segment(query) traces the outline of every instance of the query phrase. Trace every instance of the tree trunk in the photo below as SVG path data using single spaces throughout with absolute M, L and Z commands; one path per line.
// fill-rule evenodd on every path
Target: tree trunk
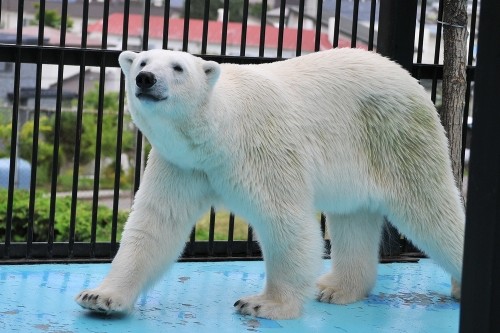
M 462 186 L 462 140 L 463 114 L 465 105 L 466 87 L 466 69 L 467 53 L 466 44 L 468 31 L 467 30 L 467 21 L 466 0 L 444 0 L 443 23 L 444 53 L 443 85 L 442 96 L 443 101 L 441 115 L 441 120 L 448 136 L 453 171 L 457 185 L 461 190 Z

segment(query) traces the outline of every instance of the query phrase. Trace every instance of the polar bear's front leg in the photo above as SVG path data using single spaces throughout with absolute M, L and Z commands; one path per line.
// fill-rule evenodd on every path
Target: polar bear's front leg
M 145 171 L 144 178 L 136 195 L 132 210 L 124 230 L 119 250 L 111 265 L 110 272 L 97 288 L 83 291 L 76 296 L 76 300 L 79 305 L 90 310 L 109 313 L 130 311 L 141 291 L 156 280 L 163 273 L 167 266 L 177 259 L 184 246 L 190 231 L 197 218 L 208 209 L 213 198 L 205 175 L 195 171 L 184 171 L 162 160 L 152 151 Z

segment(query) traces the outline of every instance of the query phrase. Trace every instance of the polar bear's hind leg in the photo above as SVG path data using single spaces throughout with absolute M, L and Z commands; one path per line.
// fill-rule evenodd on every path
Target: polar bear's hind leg
M 331 242 L 331 250 L 332 270 L 321 277 L 317 283 L 319 289 L 318 300 L 322 302 L 341 304 L 353 303 L 367 296 L 375 284 L 377 271 L 379 247 L 381 235 L 381 227 L 384 220 L 383 215 L 362 210 L 351 214 L 328 214 L 327 220 Z
M 234 305 L 237 311 L 243 314 L 272 319 L 288 319 L 297 318 L 301 313 L 305 300 L 314 294 L 313 282 L 320 272 L 323 243 L 317 221 L 314 219 L 314 215 L 301 217 L 290 213 L 282 215 L 278 220 L 266 221 L 277 227 L 270 231 L 259 232 L 257 227 L 258 236 L 264 256 L 266 267 L 266 286 L 261 294 L 240 298 Z

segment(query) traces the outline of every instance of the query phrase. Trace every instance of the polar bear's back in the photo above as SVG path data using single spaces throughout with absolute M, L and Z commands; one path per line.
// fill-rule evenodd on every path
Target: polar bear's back
M 262 65 L 223 65 L 220 79 L 215 88 L 216 104 L 223 122 L 227 120 L 234 124 L 235 118 L 246 129 L 269 131 L 273 129 L 264 125 L 274 124 L 272 128 L 281 130 L 279 134 L 285 140 L 287 132 L 306 134 L 312 132 L 321 132 L 321 136 L 327 141 L 343 140 L 348 145 L 366 145 L 367 126 L 372 129 L 371 135 L 383 135 L 389 129 L 398 129 L 399 134 L 415 135 L 415 127 L 424 127 L 429 138 L 436 137 L 443 141 L 442 128 L 435 108 L 427 93 L 409 73 L 397 64 L 375 53 L 362 50 L 345 48 L 319 52 L 289 60 Z M 292 137 L 291 140 L 302 142 Z M 254 126 L 246 126 L 252 122 Z
M 289 157 L 280 155 L 284 147 L 293 153 L 295 159 L 311 170 L 315 177 L 317 196 L 331 202 L 332 198 L 345 197 L 347 202 L 337 202 L 346 208 L 353 200 L 339 193 L 350 193 L 355 196 L 367 195 L 388 183 L 396 183 L 411 187 L 430 169 L 448 170 L 449 163 L 446 138 L 434 106 L 427 93 L 409 73 L 393 62 L 379 55 L 367 51 L 352 49 L 336 49 L 265 65 L 223 65 L 220 79 L 214 90 L 222 123 L 229 121 L 227 127 L 232 129 L 231 135 L 247 143 L 247 147 L 264 146 L 285 166 Z M 410 175 L 410 179 L 399 179 L 400 175 Z M 236 157 L 246 152 L 234 151 Z M 336 187 L 338 196 L 331 189 Z M 332 197 L 325 193 L 334 193 Z
M 392 61 L 375 53 L 357 49 L 344 48 L 319 52 L 284 61 L 261 65 L 222 65 L 221 80 L 217 85 L 224 98 L 224 103 L 230 104 L 233 108 L 241 110 L 240 117 L 258 117 L 268 112 L 290 118 L 299 118 L 301 124 L 319 121 L 323 124 L 328 120 L 340 123 L 344 118 L 349 122 L 355 117 L 359 116 L 359 112 L 369 104 L 376 102 L 378 108 L 382 108 L 385 116 L 392 118 L 406 117 L 415 102 L 435 115 L 435 109 L 426 92 L 408 72 Z

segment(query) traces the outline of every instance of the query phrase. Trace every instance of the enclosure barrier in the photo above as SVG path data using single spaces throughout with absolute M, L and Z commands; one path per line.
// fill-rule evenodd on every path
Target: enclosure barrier
M 0 147 L 8 161 L 7 192 L 0 230 L 0 263 L 64 261 L 110 261 L 118 249 L 119 241 L 121 193 L 125 192 L 136 193 L 145 161 L 146 142 L 139 131 L 128 127 L 123 75 L 117 81 L 117 109 L 113 115 L 113 155 L 105 153 L 109 140 L 103 132 L 103 124 L 109 116 L 106 102 L 112 69 L 118 68 L 118 56 L 122 49 L 145 50 L 155 47 L 186 51 L 216 62 L 246 64 L 271 62 L 333 47 L 357 47 L 377 51 L 399 62 L 429 89 L 433 101 L 439 104 L 442 63 L 441 35 L 443 8 L 442 0 L 437 8 L 429 7 L 426 2 L 385 0 L 358 1 L 262 1 L 260 5 L 241 0 L 238 8 L 232 7 L 232 1 L 224 0 L 218 20 L 214 19 L 210 1 L 185 1 L 184 7 L 176 7 L 172 1 L 116 1 L 92 2 L 88 0 L 51 2 L 25 0 L 0 2 L 0 25 L 6 28 L 0 32 L 0 63 L 11 69 L 11 81 L 2 102 L 3 122 L 11 131 Z M 227 222 L 227 239 L 215 239 L 216 213 L 212 207 L 208 220 L 208 237 L 200 241 L 194 229 L 181 260 L 261 259 L 260 250 L 249 226 L 243 239 L 235 239 L 235 216 L 230 214 Z M 383 260 L 399 259 L 412 260 L 407 252 L 419 252 L 388 225 L 381 250 Z M 15 216 L 17 200 L 23 190 L 18 189 L 19 173 L 18 168 L 21 157 L 27 159 L 32 167 L 30 171 L 26 219 Z M 85 192 L 91 192 L 88 239 L 81 240 L 78 218 L 81 214 L 81 185 L 90 167 L 93 178 Z M 467 124 L 474 59 L 477 1 L 473 1 L 470 22 L 467 104 L 464 111 L 464 120 Z M 69 184 L 69 220 L 64 236 L 58 228 L 58 208 L 61 204 L 62 170 L 67 173 L 66 179 Z M 102 192 L 112 190 L 111 213 L 106 225 L 110 236 L 104 241 L 100 240 L 102 204 Z M 91 129 L 84 122 L 90 111 L 95 115 L 93 150 L 93 162 L 84 161 L 83 153 L 86 148 L 83 136 Z M 92 87 L 87 82 L 92 75 L 97 86 L 95 110 L 88 110 L 86 95 Z M 124 190 L 124 153 L 131 159 L 131 184 Z M 60 29 L 47 29 L 49 13 L 54 12 L 60 16 Z M 133 154 L 124 145 L 124 136 L 132 130 L 134 134 Z M 66 130 L 69 111 L 73 122 L 69 145 Z M 53 74 L 55 83 L 50 91 L 44 87 L 47 76 Z M 48 180 L 42 184 L 42 164 L 49 164 Z M 39 216 L 42 197 L 49 202 L 43 218 Z M 42 103 L 50 92 L 54 95 L 52 108 Z M 46 118 L 52 119 L 52 135 L 45 132 Z M 70 103 L 64 99 L 71 88 L 75 96 Z M 33 127 L 29 136 L 24 134 L 26 121 Z M 25 104 L 26 94 L 31 91 L 33 104 Z M 319 221 L 325 235 L 325 216 L 320 214 Z M 41 155 L 42 149 L 50 149 L 50 160 Z M 105 173 L 112 173 L 111 180 L 102 178 Z M 72 23 L 78 39 L 68 27 Z M 42 219 L 43 237 L 38 234 Z M 24 236 L 14 236 L 20 228 Z M 74 75 L 69 79 L 67 73 L 71 69 Z M 44 140 L 50 135 L 49 148 Z M 31 21 L 37 28 L 25 26 Z M 109 159 L 113 160 L 112 164 L 103 165 Z M 429 35 L 434 36 L 434 41 L 429 42 Z M 230 17 L 237 12 L 240 17 Z M 72 150 L 68 156 L 65 149 Z

